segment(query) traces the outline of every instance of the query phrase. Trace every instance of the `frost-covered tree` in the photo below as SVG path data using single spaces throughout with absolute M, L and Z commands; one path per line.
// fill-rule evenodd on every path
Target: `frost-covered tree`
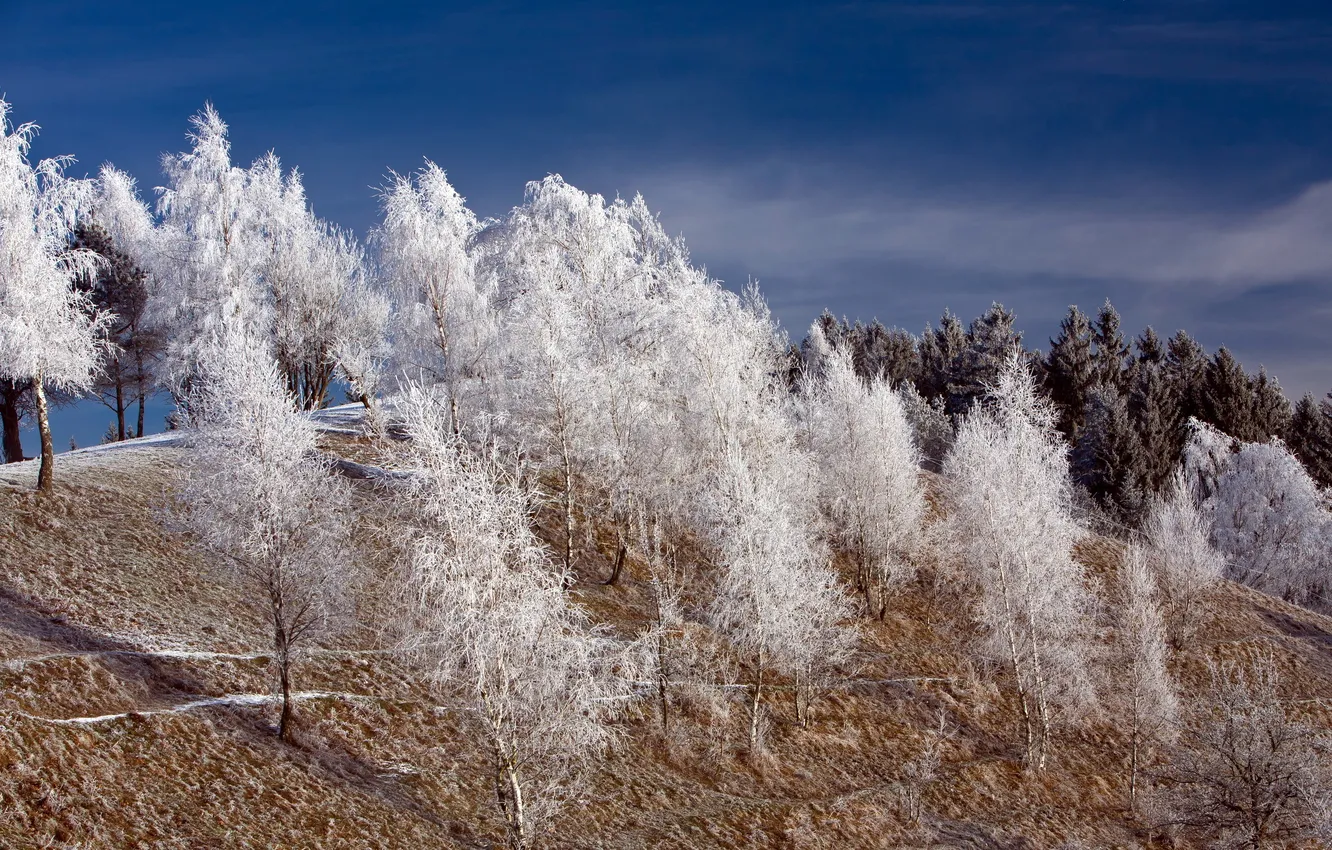
M 342 294 L 340 323 L 343 331 L 336 338 L 332 354 L 353 398 L 360 401 L 366 408 L 373 427 L 377 429 L 382 425 L 377 399 L 385 379 L 385 365 L 390 356 L 389 337 L 391 322 L 391 300 L 366 273 L 351 276 Z
M 1272 659 L 1264 657 L 1250 670 L 1230 662 L 1211 667 L 1211 689 L 1191 718 L 1170 766 L 1161 776 L 1169 822 L 1187 828 L 1208 847 L 1257 849 L 1273 847 L 1322 846 L 1332 831 L 1332 741 L 1325 732 L 1290 717 L 1282 703 L 1279 677 Z
M 492 329 L 487 299 L 479 286 L 473 243 L 481 225 L 439 166 L 427 160 L 421 171 L 406 175 L 393 174 L 381 195 L 383 220 L 372 237 L 394 306 L 393 350 L 397 368 L 412 378 L 440 382 L 447 386 L 457 426 L 464 380 L 485 372 L 484 362 Z
M 764 676 L 771 670 L 793 676 L 798 689 L 814 686 L 847 658 L 854 634 L 841 623 L 850 615 L 849 605 L 827 563 L 827 557 L 796 502 L 784 497 L 789 490 L 781 481 L 757 472 L 738 449 L 729 453 L 706 509 L 710 515 L 710 533 L 721 571 L 709 618 L 731 642 L 751 668 L 749 745 L 752 752 L 759 748 Z
M 40 435 L 41 461 L 38 477 L 38 490 L 48 491 L 53 487 L 54 455 L 49 423 L 48 388 L 77 392 L 88 391 L 105 347 L 105 329 L 111 317 L 93 307 L 90 297 L 75 284 L 78 279 L 95 273 L 100 263 L 95 252 L 70 246 L 77 217 L 87 207 L 91 189 L 87 182 L 66 178 L 62 172 L 72 158 L 60 157 L 29 163 L 28 152 L 37 127 L 30 123 L 13 127 L 9 120 L 9 104 L 0 99 L 0 378 L 9 381 L 11 390 L 30 382 Z
M 925 509 L 923 486 L 919 477 L 920 456 L 898 394 L 879 375 L 863 381 L 856 373 L 849 350 L 833 351 L 823 366 L 821 377 L 810 376 L 803 387 L 801 403 L 803 435 L 818 465 L 820 503 L 833 525 L 836 543 L 854 556 L 857 566 L 857 582 L 872 616 L 884 617 L 889 591 L 911 575 L 910 557 Z M 809 335 L 823 334 L 815 325 Z
M 1121 718 L 1129 738 L 1127 781 L 1130 808 L 1137 805 L 1138 781 L 1143 762 L 1151 758 L 1156 747 L 1172 743 L 1179 710 L 1177 695 L 1167 667 L 1166 629 L 1147 551 L 1129 545 L 1119 566 L 1114 667 L 1119 679 L 1115 689 Z
M 288 740 L 295 710 L 291 698 L 292 669 L 300 651 L 314 638 L 334 627 L 347 609 L 346 598 L 353 575 L 348 553 L 348 489 L 316 451 L 316 429 L 311 421 L 294 410 L 275 363 L 260 344 L 228 333 L 197 375 L 188 408 L 194 431 L 178 500 L 178 519 L 223 565 L 249 597 L 266 608 L 273 634 L 274 659 L 282 702 L 278 734 Z
M 351 329 L 362 329 L 355 321 L 347 322 L 347 294 L 364 276 L 364 258 L 360 247 L 350 235 L 316 218 L 309 208 L 299 171 L 284 171 L 276 155 L 271 152 L 254 163 L 246 173 L 246 194 L 252 217 L 248 234 L 264 299 L 272 306 L 272 349 L 289 391 L 299 407 L 308 411 L 324 407 L 337 364 L 335 353 Z
M 476 454 L 454 431 L 450 401 L 413 389 L 401 409 L 409 429 L 416 480 L 414 499 L 420 527 L 413 541 L 408 579 L 407 648 L 436 690 L 458 699 L 464 720 L 479 732 L 489 749 L 496 800 L 513 850 L 530 847 L 561 803 L 575 790 L 581 774 L 615 737 L 609 722 L 632 696 L 618 666 L 626 657 L 608 637 L 590 626 L 586 613 L 567 596 L 564 570 L 552 562 L 531 529 L 531 492 L 518 465 L 492 448 Z
M 985 634 L 984 653 L 1007 667 L 1028 763 L 1034 769 L 1044 769 L 1051 746 L 1051 732 L 1061 719 L 1074 716 L 1094 701 L 1091 674 L 1094 601 L 1083 570 L 1072 558 L 1072 546 L 1082 532 L 1073 519 L 1066 446 L 1055 426 L 1056 412 L 1039 391 L 1019 352 L 1012 350 L 984 404 L 965 417 L 944 467 L 950 509 L 949 532 L 963 558 L 964 574 L 981 591 L 978 616 Z
M 1177 470 L 1163 492 L 1152 498 L 1142 524 L 1143 536 L 1171 642 L 1177 649 L 1185 646 L 1196 630 L 1202 615 L 1202 604 L 1205 594 L 1219 582 L 1225 571 L 1225 558 L 1211 545 L 1209 524 L 1198 508 L 1182 471 Z
M 191 151 L 163 157 L 162 164 L 167 180 L 158 201 L 160 224 L 153 239 L 154 252 L 146 259 L 154 282 L 148 321 L 166 337 L 162 376 L 178 399 L 184 399 L 198 373 L 227 345 L 225 335 L 236 332 L 257 343 L 271 339 L 272 307 L 263 290 L 260 269 L 263 253 L 254 237 L 256 212 L 246 169 L 232 164 L 228 128 L 210 103 L 191 119 Z
M 1268 443 L 1237 443 L 1227 452 L 1224 439 L 1206 426 L 1198 425 L 1187 452 L 1194 479 L 1211 485 L 1201 490 L 1203 511 L 1210 518 L 1212 543 L 1229 558 L 1230 577 L 1271 594 L 1315 607 L 1326 606 L 1332 578 L 1328 552 L 1332 551 L 1332 517 L 1329 513 L 1327 494 L 1321 491 L 1299 462 L 1278 439 Z

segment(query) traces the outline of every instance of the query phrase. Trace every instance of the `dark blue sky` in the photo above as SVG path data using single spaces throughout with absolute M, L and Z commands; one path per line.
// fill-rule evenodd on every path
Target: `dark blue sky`
M 231 126 L 235 157 L 245 163 L 271 148 L 302 171 L 317 213 L 364 233 L 376 219 L 374 191 L 388 169 L 410 170 L 426 156 L 438 162 L 481 215 L 498 215 L 520 200 L 524 182 L 556 171 L 583 188 L 609 195 L 640 191 L 710 270 L 734 286 L 757 277 L 779 318 L 797 338 L 821 308 L 918 330 L 948 307 L 968 319 L 996 299 L 1015 309 L 1030 343 L 1044 347 L 1070 302 L 1091 311 L 1110 296 L 1135 332 L 1148 322 L 1167 333 L 1184 326 L 1210 348 L 1228 344 L 1251 369 L 1268 365 L 1291 394 L 1332 389 L 1332 8 L 1326 2 L 1191 0 L 1043 3 L 945 1 L 811 4 L 359 4 L 0 3 L 5 36 L 0 82 L 18 120 L 42 124 L 37 154 L 74 153 L 88 172 L 109 159 L 155 187 L 160 153 L 183 149 L 188 117 L 211 99 Z

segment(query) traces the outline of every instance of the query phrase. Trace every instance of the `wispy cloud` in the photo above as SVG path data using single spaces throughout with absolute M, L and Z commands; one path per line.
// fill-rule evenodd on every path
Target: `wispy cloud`
M 637 181 L 653 206 L 664 211 L 669 226 L 683 232 L 698 253 L 745 266 L 760 274 L 782 271 L 815 271 L 833 262 L 883 259 L 947 270 L 1119 280 L 1165 285 L 1201 283 L 1237 290 L 1274 283 L 1332 279 L 1332 182 L 1313 184 L 1295 197 L 1264 208 L 1222 212 L 1199 209 L 1162 209 L 1147 197 L 1140 204 L 1022 197 L 929 197 L 883 184 L 876 189 L 792 185 L 773 191 L 769 179 L 738 171 L 729 173 L 678 172 Z

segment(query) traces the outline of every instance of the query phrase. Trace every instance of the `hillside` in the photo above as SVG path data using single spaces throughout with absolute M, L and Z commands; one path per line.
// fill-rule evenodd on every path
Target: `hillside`
M 480 747 L 458 732 L 458 720 L 394 658 L 383 630 L 394 567 L 392 494 L 368 480 L 354 481 L 363 521 L 358 533 L 364 576 L 357 627 L 302 659 L 297 672 L 300 724 L 295 745 L 277 739 L 262 609 L 248 606 L 181 536 L 163 530 L 163 508 L 182 449 L 166 438 L 61 456 L 53 495 L 36 497 L 34 462 L 0 467 L 0 812 L 0 847 L 492 847 L 504 840 Z M 778 681 L 763 753 L 748 753 L 740 689 L 697 688 L 681 696 L 668 742 L 648 701 L 623 722 L 623 737 L 595 773 L 591 787 L 560 814 L 545 847 L 1170 847 L 1126 811 L 1123 782 L 1124 739 L 1115 717 L 1100 717 L 1081 729 L 1061 732 L 1053 764 L 1043 775 L 1024 774 L 1011 710 L 1000 695 L 996 671 L 981 669 L 966 648 L 973 635 L 968 602 L 931 563 L 920 563 L 918 579 L 893 600 L 884 623 L 864 621 L 854 666 L 816 707 L 809 728 L 800 728 Z M 1332 727 L 1332 621 L 1228 582 L 1210 596 L 1202 632 L 1171 661 L 1187 702 L 1203 686 L 1208 659 L 1248 659 L 1270 651 L 1281 669 L 1292 711 Z M 631 560 L 617 586 L 604 586 L 615 551 L 584 547 L 574 592 L 600 622 L 625 635 L 647 621 L 650 602 L 640 569 Z M 395 448 L 330 428 L 323 449 L 353 462 L 385 463 Z M 1118 543 L 1093 537 L 1079 546 L 1079 558 L 1103 578 L 1113 569 Z M 909 777 L 943 718 L 938 776 L 913 785 Z

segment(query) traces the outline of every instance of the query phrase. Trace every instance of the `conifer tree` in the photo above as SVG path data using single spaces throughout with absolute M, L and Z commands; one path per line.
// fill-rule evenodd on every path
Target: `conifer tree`
M 965 331 L 959 319 L 948 310 L 941 317 L 939 329 L 934 329 L 927 323 L 919 343 L 921 366 L 917 390 L 927 398 L 945 397 L 958 360 L 967 344 Z
M 852 329 L 853 359 L 857 374 L 866 380 L 882 376 L 892 387 L 897 387 L 904 381 L 915 381 L 920 370 L 920 362 L 915 339 L 910 333 L 897 328 L 887 329 L 876 319 L 867 326 L 857 325 Z
M 1255 441 L 1264 441 L 1285 435 L 1289 428 L 1292 416 L 1292 408 L 1276 379 L 1268 374 L 1265 368 L 1261 368 L 1259 374 L 1251 380 L 1253 405 L 1251 413 L 1251 438 Z
M 1136 363 L 1162 364 L 1166 359 L 1166 349 L 1159 336 L 1152 327 L 1148 326 L 1135 342 L 1137 351 Z
M 955 415 L 965 413 L 976 399 L 985 394 L 987 388 L 994 383 L 1009 353 L 1021 345 L 1021 333 L 1014 329 L 1014 314 L 996 302 L 983 314 L 972 321 L 967 332 L 965 345 L 957 359 L 948 384 L 948 410 Z
M 116 440 L 143 435 L 146 400 L 154 393 L 156 379 L 153 369 L 161 348 L 161 336 L 145 325 L 144 317 L 149 295 L 144 271 L 125 252 L 115 245 L 109 234 L 98 224 L 81 224 L 75 230 L 73 246 L 92 251 L 103 259 L 99 269 L 91 276 L 83 279 L 80 284 L 89 294 L 95 307 L 115 317 L 108 328 L 108 339 L 113 347 L 95 384 L 97 398 L 115 414 Z M 136 404 L 138 408 L 137 427 L 126 429 L 126 413 Z
M 1070 442 L 1074 441 L 1083 423 L 1088 397 L 1097 380 L 1097 372 L 1092 353 L 1092 331 L 1089 319 L 1073 304 L 1060 326 L 1060 335 L 1051 341 L 1051 348 L 1046 361 L 1046 384 L 1060 412 L 1059 429 Z
M 1203 397 L 1203 385 L 1207 371 L 1208 361 L 1205 350 L 1183 330 L 1179 330 L 1168 342 L 1165 363 L 1165 373 L 1173 393 L 1178 403 L 1180 420 L 1185 421 L 1191 417 L 1202 417 L 1204 408 Z
M 1153 360 L 1148 356 L 1140 356 L 1132 370 L 1127 400 L 1132 438 L 1136 441 L 1139 466 L 1139 489 L 1144 496 L 1161 490 L 1177 464 L 1183 444 L 1183 432 L 1178 403 L 1165 371 L 1163 356 Z
M 1244 441 L 1254 441 L 1256 430 L 1253 417 L 1255 395 L 1253 385 L 1241 365 L 1226 348 L 1222 346 L 1207 366 L 1203 390 L 1203 414 L 1201 418 L 1227 434 Z
M 1112 385 L 1100 384 L 1091 391 L 1087 405 L 1086 422 L 1079 434 L 1072 458 L 1072 467 L 1075 480 L 1082 486 L 1117 520 L 1122 522 L 1132 520 L 1142 507 L 1143 493 L 1140 485 L 1144 478 L 1141 456 L 1141 444 L 1134 432 L 1126 398 Z
M 1125 341 L 1122 333 L 1120 316 L 1107 298 L 1098 313 L 1094 329 L 1094 340 L 1096 348 L 1094 359 L 1097 379 L 1100 383 L 1122 391 L 1124 387 L 1124 374 L 1130 348 Z
M 1288 431 L 1287 443 L 1292 452 L 1299 458 L 1312 478 L 1325 488 L 1332 487 L 1332 407 L 1326 402 L 1319 404 L 1311 394 L 1306 394 L 1295 407 Z

